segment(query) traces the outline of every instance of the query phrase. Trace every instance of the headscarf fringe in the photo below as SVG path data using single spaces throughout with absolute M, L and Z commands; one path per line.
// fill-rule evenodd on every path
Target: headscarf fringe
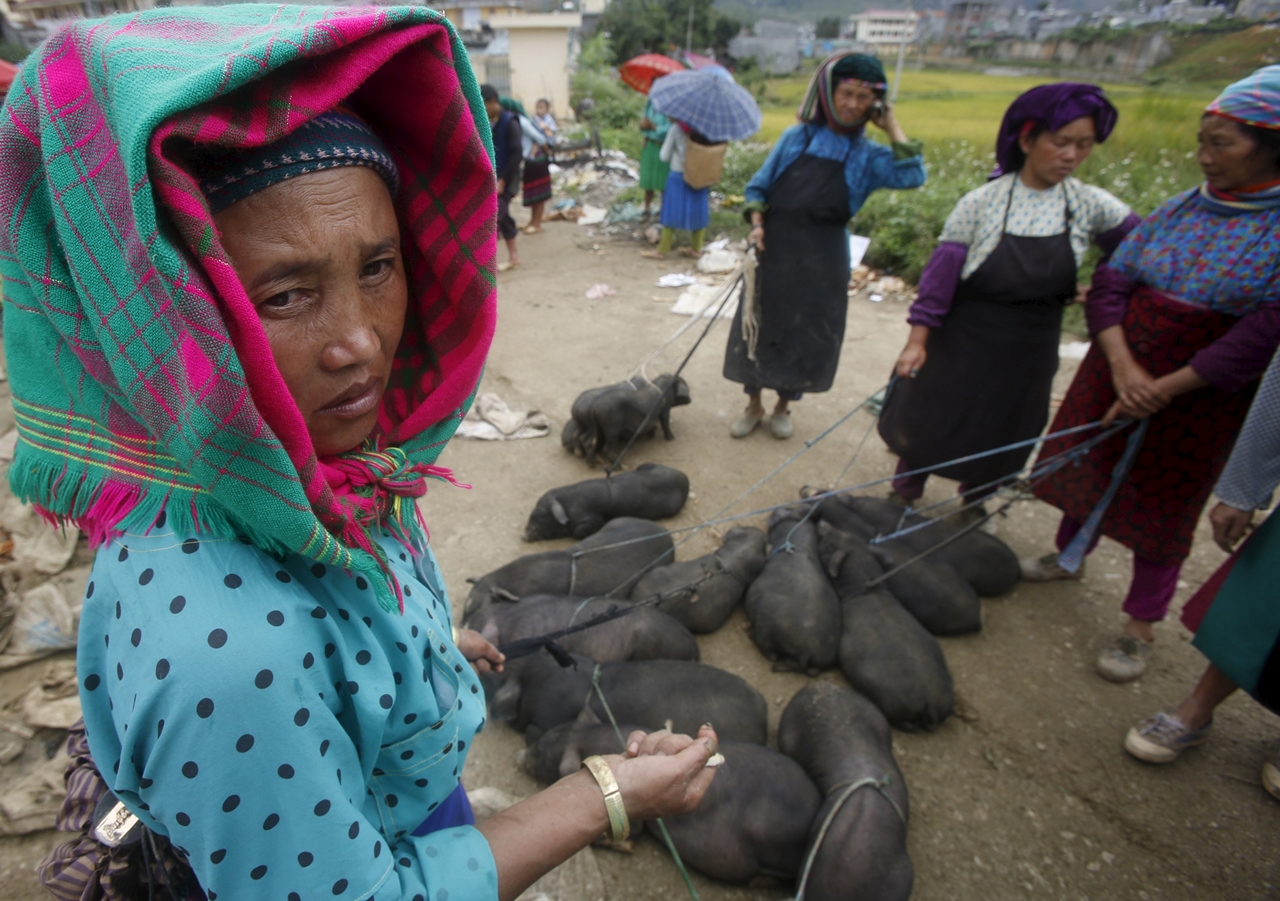
M 145 488 L 104 477 L 71 473 L 66 466 L 54 464 L 32 453 L 19 440 L 10 474 L 10 487 L 17 498 L 33 507 L 42 518 L 59 528 L 68 522 L 83 531 L 93 549 L 123 537 L 151 533 L 162 513 L 166 516 L 163 527 L 179 534 L 196 534 L 231 540 L 243 539 L 280 560 L 295 551 L 272 534 L 232 515 L 209 494 L 153 483 Z M 403 612 L 403 592 L 385 553 L 372 539 L 369 530 L 349 523 L 340 537 L 346 548 L 333 541 L 334 550 L 325 561 L 346 571 L 366 574 L 382 610 Z M 410 547 L 415 547 L 421 519 L 415 503 L 400 503 L 384 521 L 392 533 Z

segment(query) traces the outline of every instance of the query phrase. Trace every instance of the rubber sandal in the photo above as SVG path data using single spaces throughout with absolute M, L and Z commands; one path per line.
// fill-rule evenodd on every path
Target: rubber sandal
M 763 415 L 753 415 L 745 413 L 731 424 L 730 433 L 733 438 L 744 438 L 751 434 L 763 421 Z
M 505 272 L 519 267 L 520 264 L 507 261 L 498 264 L 497 269 L 498 272 Z

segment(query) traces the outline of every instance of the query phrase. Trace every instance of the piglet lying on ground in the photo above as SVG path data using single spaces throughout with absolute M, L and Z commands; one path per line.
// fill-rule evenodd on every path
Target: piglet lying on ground
M 893 726 L 907 730 L 934 729 L 954 711 L 954 695 L 952 678 L 938 643 L 886 589 L 865 590 L 871 565 L 880 570 L 860 540 L 825 523 L 820 524 L 820 553 L 842 605 L 842 632 L 839 657 L 840 667 L 854 688 L 875 703 Z
M 685 474 L 673 468 L 653 463 L 644 463 L 632 472 L 620 473 L 550 490 L 541 497 L 530 515 L 524 534 L 526 542 L 566 537 L 584 538 L 600 530 L 606 522 L 619 517 L 632 517 L 653 520 L 675 516 L 685 504 L 689 491 L 689 480 Z
M 807 508 L 796 506 L 776 511 L 769 519 L 770 554 L 760 575 L 747 590 L 745 608 L 752 625 L 752 637 L 762 652 L 780 668 L 795 668 L 813 674 L 836 664 L 841 623 L 838 600 L 818 557 L 814 521 L 804 519 Z
M 800 763 L 826 797 L 812 824 L 809 842 L 813 860 L 803 895 L 805 901 L 905 901 L 911 894 L 914 870 L 905 846 L 908 811 L 907 789 L 892 754 L 889 724 L 872 703 L 852 690 L 829 683 L 814 682 L 799 690 L 782 714 L 778 734 L 778 748 Z M 863 779 L 876 781 L 853 790 L 840 805 L 841 797 Z M 821 827 L 835 810 L 824 836 Z
M 1001 540 L 976 528 L 970 530 L 944 546 L 937 546 L 963 530 L 949 519 L 928 520 L 924 517 L 910 513 L 902 520 L 903 508 L 885 499 L 851 496 L 845 499 L 850 509 L 883 534 L 927 522 L 928 526 L 903 536 L 899 539 L 916 554 L 933 549 L 929 559 L 952 566 L 982 597 L 995 597 L 1008 593 L 1021 577 L 1017 555 Z
M 959 635 L 979 631 L 982 625 L 981 602 L 973 587 L 949 564 L 936 560 L 932 554 L 903 566 L 919 554 L 899 538 L 879 544 L 865 547 L 886 573 L 897 569 L 882 584 L 931 634 L 946 636 Z M 868 523 L 849 505 L 853 498 L 841 496 L 825 498 L 818 506 L 817 514 L 824 522 L 865 542 L 881 532 L 888 533 L 892 526 L 881 531 Z
M 673 543 L 667 529 L 647 520 L 623 517 L 613 520 L 597 533 L 569 548 L 522 556 L 474 581 L 463 614 L 468 620 L 485 604 L 500 598 L 519 598 L 535 594 L 571 595 L 581 597 L 601 596 L 628 597 L 636 581 L 647 566 L 661 565 L 673 559 Z
M 741 740 L 764 744 L 766 737 L 766 704 L 762 695 L 737 675 L 695 662 L 672 660 L 599 663 L 599 683 L 618 722 L 631 722 L 649 730 L 661 729 L 670 720 L 674 732 L 696 735 L 701 724 L 712 722 L 721 740 Z M 561 668 L 550 656 L 539 655 L 519 671 L 518 678 L 510 678 L 492 698 L 491 709 L 495 718 L 508 720 L 531 741 L 536 741 L 545 731 L 580 717 L 608 723 L 608 716 L 591 682 L 596 664 L 584 657 L 576 657 L 576 667 Z
M 725 758 L 710 789 L 695 812 L 663 821 L 684 862 L 710 877 L 735 884 L 793 881 L 800 865 L 812 821 L 821 800 L 816 787 L 798 764 L 778 751 L 749 742 L 721 741 L 719 750 Z M 520 768 L 547 784 L 577 771 L 585 757 L 621 753 L 621 746 L 611 725 L 569 723 L 546 732 L 537 743 L 520 753 Z M 621 726 L 624 737 L 637 727 Z
M 614 661 L 660 659 L 699 660 L 699 648 L 693 635 L 675 619 L 652 606 L 636 608 L 626 601 L 606 600 L 584 601 L 580 598 L 535 595 L 518 601 L 498 601 L 484 606 L 466 624 L 497 646 L 545 635 L 591 619 L 622 607 L 627 609 L 624 615 L 558 639 L 558 644 L 569 652 L 585 655 L 596 661 Z
M 561 439 L 565 447 L 593 464 L 602 457 L 611 464 L 623 448 L 644 427 L 639 437 L 650 437 L 660 425 L 665 439 L 675 438 L 670 426 L 670 412 L 673 407 L 690 404 L 691 400 L 688 383 L 682 378 L 664 374 L 649 382 L 638 376 L 621 383 L 583 392 L 574 402 L 571 412 L 571 419 L 564 428 Z
M 713 553 L 696 559 L 655 568 L 637 582 L 631 596 L 633 601 L 642 601 L 661 596 L 658 607 L 698 634 L 714 632 L 724 623 L 764 568 L 766 553 L 764 533 L 753 527 L 735 527 L 726 533 L 722 546 Z
M 872 554 L 886 571 L 887 577 L 883 584 L 914 617 L 934 636 L 955 636 L 980 631 L 982 627 L 981 601 L 972 587 L 948 564 L 924 558 L 899 569 L 916 555 L 896 540 L 870 547 Z

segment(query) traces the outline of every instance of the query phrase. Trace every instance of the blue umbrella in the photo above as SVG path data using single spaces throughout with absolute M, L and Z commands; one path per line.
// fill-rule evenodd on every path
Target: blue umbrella
M 676 72 L 654 81 L 649 98 L 657 111 L 687 124 L 713 142 L 745 139 L 758 132 L 762 122 L 762 113 L 751 94 L 735 82 L 730 74 L 719 65 L 702 69 Z

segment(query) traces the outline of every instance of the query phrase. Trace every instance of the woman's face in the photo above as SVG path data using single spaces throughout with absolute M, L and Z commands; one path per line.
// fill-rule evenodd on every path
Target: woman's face
M 499 100 L 485 100 L 485 106 L 487 114 L 491 124 L 496 124 L 502 112 L 502 108 Z
M 875 91 L 864 82 L 853 80 L 847 80 L 838 84 L 834 93 L 833 102 L 836 114 L 841 123 L 850 124 L 865 120 L 877 98 Z
M 1030 169 L 1031 181 L 1048 186 L 1056 185 L 1072 174 L 1089 156 L 1096 140 L 1095 122 L 1091 116 L 1084 116 L 1073 120 L 1054 132 L 1044 131 L 1033 140 L 1026 136 L 1020 137 L 1020 146 L 1026 158 L 1024 167 Z
M 366 167 L 343 167 L 295 177 L 235 203 L 213 217 L 237 274 L 257 310 L 279 370 L 304 419 L 318 455 L 331 455 L 354 449 L 373 431 L 403 328 L 407 302 L 407 286 L 400 244 L 400 230 L 388 188 L 379 176 Z
M 1202 118 L 1198 138 L 1199 144 L 1198 161 L 1209 185 L 1215 189 L 1230 192 L 1268 183 L 1280 178 L 1280 170 L 1274 153 L 1263 147 L 1235 122 L 1220 116 L 1207 115 Z

